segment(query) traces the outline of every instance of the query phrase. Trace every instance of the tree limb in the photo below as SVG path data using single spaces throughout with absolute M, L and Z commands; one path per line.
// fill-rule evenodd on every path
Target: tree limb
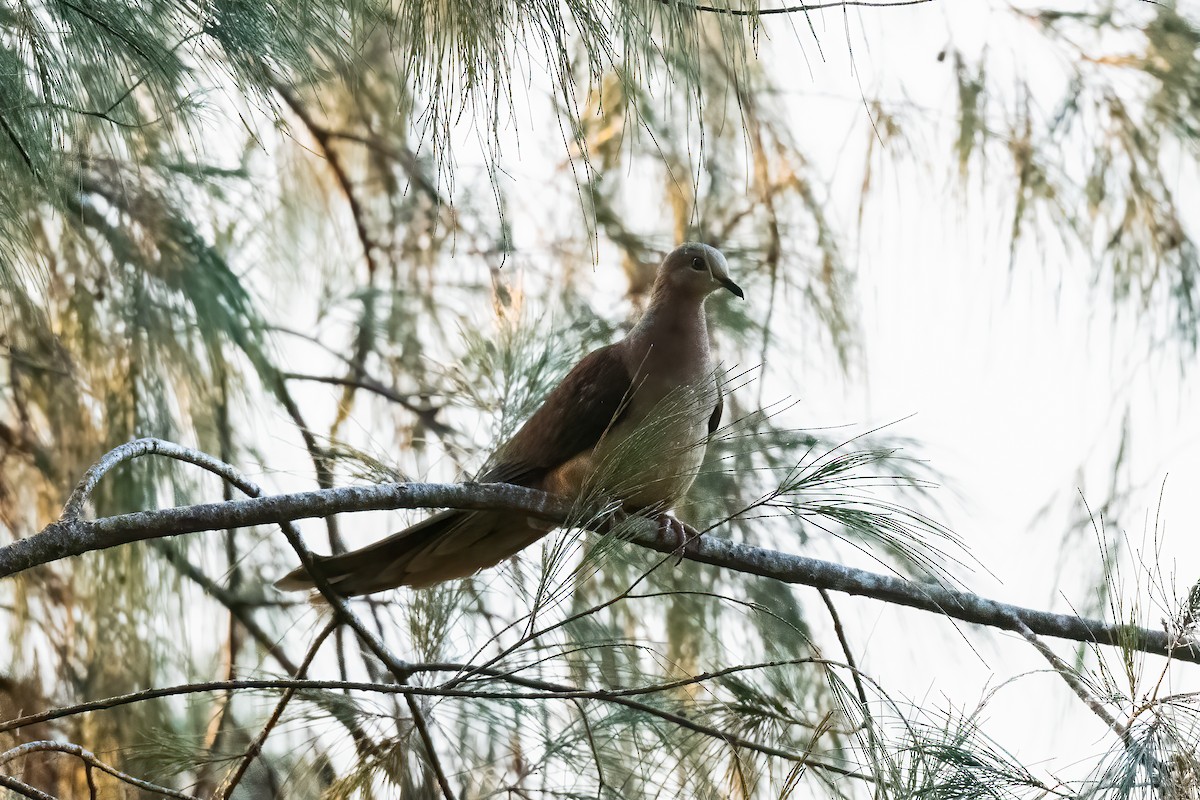
M 474 510 L 510 510 L 557 522 L 580 518 L 578 511 L 567 499 L 532 489 L 505 484 L 449 484 L 393 483 L 330 489 L 130 513 L 92 520 L 64 518 L 34 535 L 0 548 L 0 579 L 59 559 L 132 542 L 197 532 L 324 517 L 344 512 L 409 508 L 452 508 Z M 1181 643 L 1164 632 L 1010 605 L 969 593 L 934 585 L 926 585 L 821 560 L 704 536 L 688 544 L 685 556 L 694 561 L 782 581 L 862 596 L 941 614 L 972 623 L 1015 631 L 1014 616 L 1039 635 L 1128 648 L 1200 664 L 1200 648 L 1191 642 Z M 679 547 L 674 537 L 663 534 L 654 521 L 632 519 L 621 529 L 633 543 L 668 554 Z M 138 443 L 150 452 L 182 449 L 165 441 L 145 440 Z M 591 527 L 596 527 L 597 514 L 585 517 Z
M 32 800 L 57 800 L 59 799 L 7 775 L 0 774 L 0 787 L 6 788 L 12 792 Z
M 811 11 L 855 7 L 889 8 L 919 5 L 934 2 L 935 0 L 835 0 L 829 2 L 808 3 L 778 8 L 764 8 L 746 9 L 698 4 L 677 3 L 672 0 L 659 0 L 665 5 L 674 5 L 697 12 L 739 17 L 755 17 L 804 13 Z
M 791 750 L 757 742 L 700 722 L 688 716 L 636 699 L 640 696 L 652 695 L 680 686 L 705 682 L 721 675 L 774 665 L 806 663 L 837 664 L 823 659 L 806 658 L 729 668 L 660 684 L 620 690 L 586 689 L 490 669 L 488 676 L 526 689 L 525 691 L 468 689 L 443 686 L 418 686 L 405 683 L 381 683 L 294 679 L 245 679 L 229 681 L 216 681 L 155 688 L 25 717 L 0 724 L 0 732 L 80 712 L 120 706 L 151 699 L 212 691 L 281 689 L 287 691 L 322 690 L 344 690 L 403 695 L 407 697 L 431 697 L 488 700 L 575 701 L 585 699 L 616 704 L 645 713 L 737 748 L 742 748 L 858 779 L 873 781 L 868 775 Z M 409 664 L 407 672 L 463 671 L 469 664 Z
M 24 743 L 0 754 L 0 765 L 35 752 L 60 752 L 75 756 L 86 764 L 110 775 L 127 784 L 146 791 L 180 800 L 198 800 L 194 796 L 143 780 L 123 772 L 101 760 L 92 752 L 76 744 L 45 740 Z M 26 795 L 32 797 L 39 797 L 42 795 Z

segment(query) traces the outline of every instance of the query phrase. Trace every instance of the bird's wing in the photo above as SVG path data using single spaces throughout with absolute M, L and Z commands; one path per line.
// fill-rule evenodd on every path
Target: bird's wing
M 590 451 L 611 427 L 620 421 L 627 411 L 633 387 L 633 378 L 621 357 L 618 343 L 597 350 L 584 357 L 546 398 L 540 407 L 500 451 L 496 463 L 479 478 L 483 482 L 500 482 L 535 485 L 549 473 L 582 453 Z
M 544 535 L 553 526 L 536 522 L 524 514 L 451 510 L 442 512 L 367 547 L 341 555 L 316 558 L 322 572 L 336 590 L 345 595 L 366 594 L 402 585 L 421 586 L 471 574 L 505 559 Z M 632 380 L 615 345 L 594 351 L 579 362 L 499 453 L 496 463 L 479 478 L 483 482 L 502 482 L 537 486 L 544 477 L 580 454 L 591 450 L 610 427 L 621 420 L 632 392 Z M 302 566 L 275 584 L 285 590 L 308 588 L 314 584 Z
M 723 394 L 718 383 L 716 389 L 717 397 L 716 404 L 708 420 L 708 434 L 711 436 L 719 427 L 722 419 L 724 403 L 723 398 Z

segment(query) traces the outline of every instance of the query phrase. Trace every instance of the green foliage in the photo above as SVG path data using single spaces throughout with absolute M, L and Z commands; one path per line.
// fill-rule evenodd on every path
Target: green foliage
M 100 453 L 137 435 L 179 439 L 262 473 L 270 489 L 406 476 L 456 479 L 477 469 L 583 352 L 613 340 L 645 301 L 659 255 L 680 239 L 701 239 L 723 247 L 754 304 L 711 303 L 715 351 L 727 367 L 725 425 L 710 443 L 686 515 L 746 542 L 869 558 L 912 577 L 949 581 L 961 566 L 957 540 L 931 518 L 930 471 L 906 454 L 917 447 L 883 429 L 846 442 L 825 431 L 797 430 L 804 408 L 765 409 L 752 364 L 789 362 L 806 341 L 852 377 L 857 351 L 854 266 L 821 178 L 786 110 L 786 79 L 755 59 L 760 17 L 701 11 L 682 3 L 525 0 L 380 2 L 29 0 L 0 6 L 0 521 L 7 539 L 28 535 L 56 517 L 71 486 Z M 621 529 L 594 538 L 581 519 L 514 563 L 449 586 L 359 601 L 354 609 L 406 659 L 443 665 L 414 675 L 413 684 L 475 693 L 417 700 L 443 761 L 463 796 L 651 797 L 886 796 L 902 797 L 1149 796 L 1150 791 L 1194 792 L 1194 710 L 1189 697 L 1154 698 L 1124 741 L 1079 790 L 1047 786 L 979 731 L 975 717 L 925 721 L 814 643 L 823 623 L 792 588 L 624 547 Z M 1200 121 L 1197 27 L 1169 3 L 1129 11 L 1031 13 L 1047 43 L 1071 52 L 1076 72 L 1047 122 L 1031 79 L 1006 104 L 990 63 L 950 47 L 957 111 L 950 166 L 969 179 L 999 158 L 1012 167 L 1010 248 L 1049 230 L 1094 256 L 1096 284 L 1153 320 L 1167 308 L 1176 339 L 1194 349 L 1200 324 L 1195 235 L 1172 185 L 1172 145 L 1194 164 Z M 317 611 L 262 589 L 290 560 L 271 531 L 191 537 L 170 551 L 126 546 L 23 575 L 0 588 L 0 617 L 14 657 L 0 665 L 0 708 L 7 719 L 13 697 L 44 707 L 181 681 L 286 673 Z M 410 706 L 392 694 L 302 692 L 239 791 L 242 797 L 437 797 L 437 779 Z M 74 715 L 36 730 L 39 737 L 82 742 L 123 768 L 206 793 L 254 738 L 277 695 L 211 693 Z M 145 460 L 107 476 L 92 503 L 100 515 L 233 495 L 230 489 Z M 534 187 L 571 208 L 549 221 L 505 171 L 528 110 L 563 134 L 555 186 Z M 874 124 L 867 151 L 917 155 L 914 116 L 864 96 Z M 324 674 L 383 681 L 377 663 L 344 635 L 316 662 Z M 1088 680 L 1131 707 L 1146 696 L 1134 655 Z M 86 775 L 64 757 L 41 782 L 66 796 L 86 796 Z M 593 687 L 594 697 L 529 698 L 519 679 Z M 854 777 L 730 743 L 733 736 L 859 774 Z M 330 548 L 362 543 L 356 530 L 333 519 L 323 526 Z M 1112 585 L 1097 607 L 1122 621 L 1134 618 Z M 480 138 L 481 165 L 462 153 L 466 126 Z M 632 442 L 627 457 L 641 460 L 662 442 Z M 610 694 L 655 686 L 621 705 Z
M 940 722 L 907 723 L 902 728 L 901 747 L 891 765 L 895 772 L 896 798 L 990 798 L 996 800 L 1026 797 L 1044 797 L 1051 794 L 1075 795 L 1057 792 L 1037 778 L 1012 755 L 987 738 L 979 729 L 976 717 L 982 707 L 971 715 L 945 714 Z

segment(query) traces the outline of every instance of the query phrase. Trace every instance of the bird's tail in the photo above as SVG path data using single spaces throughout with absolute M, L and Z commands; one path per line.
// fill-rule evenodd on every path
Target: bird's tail
M 344 596 L 369 594 L 403 586 L 419 588 L 443 581 L 467 576 L 510 557 L 545 534 L 551 527 L 537 520 L 509 512 L 487 512 L 451 510 L 436 514 L 406 529 L 358 550 L 334 556 L 316 556 L 316 567 L 338 593 Z M 274 586 L 285 591 L 316 588 L 306 568 L 300 567 L 277 581 Z

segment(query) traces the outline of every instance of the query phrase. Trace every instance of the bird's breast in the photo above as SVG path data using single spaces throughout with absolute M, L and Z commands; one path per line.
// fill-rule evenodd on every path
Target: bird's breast
M 707 441 L 707 421 L 716 402 L 716 382 L 709 376 L 704 381 L 676 386 L 670 391 L 653 391 L 654 387 L 643 385 L 634 392 L 627 411 L 604 435 L 594 447 L 570 459 L 548 475 L 544 486 L 547 490 L 574 497 L 592 495 L 618 498 L 628 508 L 669 507 L 683 498 L 692 484 L 703 459 Z

